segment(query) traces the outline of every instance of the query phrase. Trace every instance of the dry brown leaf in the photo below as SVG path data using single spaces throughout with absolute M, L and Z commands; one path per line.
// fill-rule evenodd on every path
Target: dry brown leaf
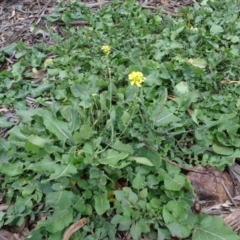
M 33 78 L 37 79 L 43 77 L 44 73 L 43 71 L 39 71 L 35 68 L 32 68 L 32 72 L 34 73 L 34 77 Z
M 66 230 L 62 239 L 63 240 L 69 240 L 69 239 L 73 233 L 82 228 L 87 222 L 88 218 L 83 218 L 73 224 Z
M 19 240 L 19 238 L 12 233 L 6 230 L 2 229 L 0 229 L 0 240 Z
M 0 207 L 0 211 L 4 211 L 8 209 L 9 207 L 13 205 L 14 204 L 1 204 Z
M 8 112 L 9 110 L 9 109 L 5 107 L 1 107 L 0 110 L 0 112 Z
M 13 9 L 12 12 L 11 16 L 8 18 L 10 19 L 14 17 L 15 15 L 15 9 Z
M 234 231 L 239 232 L 240 230 L 240 210 L 239 208 L 237 209 L 232 213 L 226 217 L 224 219 L 225 223 L 231 226 Z
M 192 116 L 194 112 L 195 111 L 191 109 L 187 109 L 188 112 L 190 116 Z
M 224 80 L 220 82 L 223 84 L 228 84 L 235 83 L 240 84 L 240 81 L 226 81 Z
M 178 99 L 178 97 L 171 95 L 170 95 L 166 97 L 168 98 L 166 99 L 174 100 Z

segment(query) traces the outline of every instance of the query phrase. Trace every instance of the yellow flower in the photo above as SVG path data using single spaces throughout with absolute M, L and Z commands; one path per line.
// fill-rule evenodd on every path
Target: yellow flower
M 141 87 L 141 85 L 145 80 L 146 79 L 141 72 L 137 72 L 133 71 L 132 73 L 128 75 L 129 81 L 130 79 L 130 84 L 133 85 L 137 85 L 135 86 Z
M 92 94 L 90 95 L 94 97 L 98 95 L 96 93 L 92 93 L 94 94 Z
M 103 45 L 105 46 L 102 46 L 101 50 L 107 55 L 109 55 L 110 51 L 111 51 L 111 47 L 107 45 Z

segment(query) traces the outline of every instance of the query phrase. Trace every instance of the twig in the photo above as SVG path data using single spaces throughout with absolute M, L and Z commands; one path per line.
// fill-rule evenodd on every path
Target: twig
M 233 198 L 232 197 L 230 193 L 225 185 L 223 181 L 221 182 L 223 187 L 227 194 L 230 199 L 235 206 L 236 208 L 237 206 L 237 205 Z

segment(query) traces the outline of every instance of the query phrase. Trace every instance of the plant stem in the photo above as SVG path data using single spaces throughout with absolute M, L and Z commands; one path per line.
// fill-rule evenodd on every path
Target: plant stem
M 107 65 L 110 85 L 109 87 L 110 97 L 109 112 L 111 123 L 111 141 L 113 141 L 114 131 L 114 127 L 113 122 L 111 118 L 112 106 L 112 85 L 111 70 L 109 64 L 109 60 L 107 55 L 106 57 L 107 61 Z

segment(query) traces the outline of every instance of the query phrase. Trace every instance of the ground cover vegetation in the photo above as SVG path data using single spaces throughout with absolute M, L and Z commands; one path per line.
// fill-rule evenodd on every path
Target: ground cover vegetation
M 0 117 L 1 127 L 8 128 L 8 136 L 0 139 L 0 155 L 1 191 L 6 193 L 5 200 L 7 204 L 11 204 L 7 210 L 0 212 L 0 225 L 20 225 L 26 220 L 38 223 L 27 239 L 37 240 L 48 239 L 61 239 L 67 228 L 75 222 L 84 219 L 84 226 L 72 235 L 70 239 L 117 239 L 121 232 L 128 231 L 135 240 L 142 236 L 160 240 L 172 237 L 198 239 L 240 239 L 220 218 L 199 214 L 194 214 L 191 209 L 194 196 L 192 187 L 186 177 L 186 170 L 172 164 L 174 162 L 185 168 L 191 168 L 198 164 L 214 166 L 220 170 L 233 163 L 234 159 L 239 157 L 240 151 L 239 119 L 240 95 L 239 79 L 240 71 L 239 45 L 240 27 L 239 11 L 240 6 L 238 1 L 211 1 L 181 10 L 177 16 L 163 16 L 161 9 L 154 13 L 137 5 L 131 0 L 121 2 L 115 1 L 95 13 L 79 2 L 68 4 L 62 3 L 56 11 L 62 15 L 55 17 L 48 17 L 50 34 L 54 44 L 50 45 L 42 44 L 31 46 L 18 42 L 4 48 L 0 56 L 1 61 L 16 51 L 15 56 L 18 60 L 12 67 L 0 73 L 0 105 L 14 108 L 20 121 L 17 126 L 5 116 Z M 62 30 L 62 36 L 53 31 L 52 27 L 57 20 L 62 20 L 66 25 Z M 26 105 L 26 99 L 29 95 L 36 100 L 34 109 Z M 88 25 L 77 27 L 72 27 L 71 22 L 76 20 L 86 21 Z M 36 74 L 45 74 L 39 83 L 32 80 Z

